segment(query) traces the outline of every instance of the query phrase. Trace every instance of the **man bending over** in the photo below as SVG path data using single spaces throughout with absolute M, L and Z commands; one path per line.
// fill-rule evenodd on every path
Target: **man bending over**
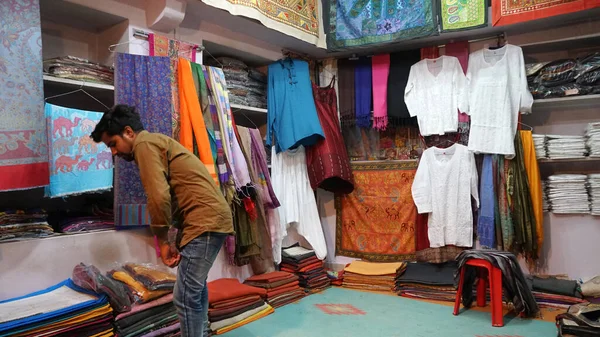
M 174 302 L 180 319 L 182 336 L 187 337 L 202 337 L 207 324 L 208 296 L 206 281 L 208 273 L 225 239 L 226 235 L 233 232 L 232 215 L 228 204 L 204 165 L 199 159 L 175 140 L 165 135 L 145 131 L 138 114 L 133 106 L 117 105 L 105 114 L 90 135 L 96 143 L 103 142 L 111 149 L 112 153 L 128 161 L 135 161 L 139 169 L 141 180 L 147 196 L 147 206 L 150 214 L 152 231 L 159 241 L 161 257 L 164 264 L 170 267 L 179 265 L 176 285 L 174 291 Z M 177 240 L 178 253 L 171 250 L 168 241 L 168 232 L 171 224 L 180 224 Z M 176 211 L 172 214 L 172 204 L 176 206 Z

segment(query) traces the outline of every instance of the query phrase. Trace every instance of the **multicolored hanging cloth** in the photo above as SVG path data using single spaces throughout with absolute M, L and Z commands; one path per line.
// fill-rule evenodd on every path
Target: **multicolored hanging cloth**
M 439 9 L 441 24 L 440 24 L 442 32 L 450 32 L 455 31 L 468 30 L 487 26 L 488 17 L 487 2 L 482 0 L 442 0 L 438 2 L 440 7 Z
M 416 38 L 437 34 L 436 9 L 433 0 L 410 1 L 392 0 L 388 1 L 348 0 L 331 0 L 330 7 L 329 33 L 327 35 L 327 49 L 337 50 L 345 48 L 362 46 Z
M 179 98 L 178 75 L 178 59 L 183 58 L 195 62 L 196 60 L 196 48 L 197 46 L 176 40 L 160 35 L 149 33 L 148 36 L 150 56 L 167 56 L 171 58 L 170 65 L 171 71 L 170 75 L 172 102 L 172 135 L 174 139 L 179 140 L 180 114 L 179 104 L 180 104 Z
M 170 78 L 171 72 L 171 60 L 167 57 L 158 57 L 124 54 L 119 53 L 116 58 L 115 65 L 115 103 L 120 104 L 126 104 L 135 107 L 146 130 L 172 136 L 172 118 L 171 113 L 172 109 L 171 82 Z M 139 171 L 135 163 L 117 159 L 115 163 L 115 226 L 141 226 L 150 224 L 150 219 L 146 206 L 146 196 L 139 175 Z
M 0 20 L 2 24 L 0 30 L 0 39 L 2 43 L 0 54 L 0 107 L 0 191 L 25 189 L 44 186 L 49 183 L 47 136 L 44 114 L 40 12 L 39 0 L 2 0 L 0 4 Z
M 104 143 L 96 144 L 89 136 L 102 117 L 103 113 L 99 112 L 81 110 L 62 107 L 50 104 L 45 104 L 45 114 L 48 124 L 50 184 L 45 189 L 45 196 L 50 197 L 58 197 L 89 192 L 101 191 L 111 189 L 113 185 L 113 167 L 112 154 Z
M 597 7 L 600 7 L 600 0 L 537 0 L 533 2 L 529 0 L 495 0 L 491 2 L 492 4 L 492 25 L 496 26 L 513 24 L 528 21 L 559 15 L 581 11 Z

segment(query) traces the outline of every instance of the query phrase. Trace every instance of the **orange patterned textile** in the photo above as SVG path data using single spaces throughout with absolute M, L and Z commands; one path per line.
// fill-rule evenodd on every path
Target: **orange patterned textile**
M 416 225 L 417 211 L 412 198 L 411 187 L 417 167 L 417 161 L 410 161 L 351 163 L 355 181 L 355 191 L 348 195 L 341 196 L 336 199 L 337 220 L 336 239 L 336 255 L 340 255 L 358 258 L 371 261 L 397 261 L 414 260 L 416 248 Z
M 600 7 L 600 0 L 507 0 L 492 0 L 492 25 L 496 26 L 512 24 L 564 14 L 580 11 L 597 7 Z

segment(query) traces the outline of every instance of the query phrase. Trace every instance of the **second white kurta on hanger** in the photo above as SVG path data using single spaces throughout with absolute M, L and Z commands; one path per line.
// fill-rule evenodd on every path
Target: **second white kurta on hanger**
M 469 83 L 469 106 L 468 113 L 471 117 L 470 133 L 468 146 L 469 150 L 479 153 L 502 154 L 510 158 L 515 156 L 514 142 L 519 112 L 529 113 L 534 99 L 529 91 L 521 47 L 508 44 L 501 48 L 493 50 L 483 49 L 470 54 L 467 75 L 467 79 Z

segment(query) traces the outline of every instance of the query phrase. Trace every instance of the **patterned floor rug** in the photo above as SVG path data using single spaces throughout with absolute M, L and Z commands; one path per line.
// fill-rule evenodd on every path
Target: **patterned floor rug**
M 492 337 L 541 337 L 556 336 L 556 328 L 554 324 L 538 320 L 522 319 L 505 315 L 505 326 L 501 328 L 492 327 L 490 313 L 472 310 L 462 311 L 459 316 L 452 316 L 452 307 L 386 295 L 336 288 L 332 288 L 322 293 L 309 296 L 297 303 L 276 309 L 274 314 L 222 335 L 228 337 L 292 337 L 315 336 L 341 337 L 352 336 L 411 337 L 477 337 L 481 336 Z

